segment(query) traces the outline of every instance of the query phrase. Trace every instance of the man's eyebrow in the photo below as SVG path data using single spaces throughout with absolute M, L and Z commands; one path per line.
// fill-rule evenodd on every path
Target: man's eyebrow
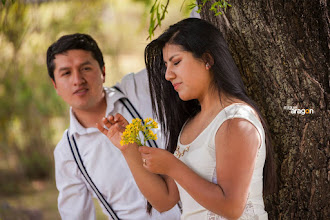
M 82 66 L 91 64 L 91 62 L 90 61 L 86 61 L 82 63 L 78 66 L 81 67 Z M 60 69 L 59 67 L 59 72 L 68 70 L 71 68 L 69 67 L 61 67 Z
M 69 69 L 71 68 L 67 67 L 62 67 L 60 68 L 59 68 L 58 72 L 59 70 L 59 72 L 68 70 Z
M 89 61 L 85 61 L 85 62 L 79 65 L 80 66 L 88 65 L 92 63 Z

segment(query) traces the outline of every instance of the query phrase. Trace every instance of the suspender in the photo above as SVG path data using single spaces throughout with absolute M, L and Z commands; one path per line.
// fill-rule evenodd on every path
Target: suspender
M 92 180 L 87 171 L 85 167 L 79 152 L 77 144 L 73 135 L 71 135 L 72 141 L 70 139 L 69 131 L 67 131 L 67 137 L 70 147 L 72 153 L 75 161 L 78 167 L 82 174 L 93 190 L 97 196 L 99 200 L 103 205 L 112 218 L 114 220 L 120 220 L 109 204 L 98 189 L 97 187 Z M 144 123 L 142 118 L 129 100 L 128 98 L 124 97 L 118 100 L 125 106 L 125 107 L 129 112 L 133 118 L 140 118 L 142 121 Z M 153 140 L 148 140 L 147 142 L 150 147 L 153 147 L 158 148 L 157 143 Z M 122 93 L 122 92 L 119 88 L 114 86 L 115 89 Z
M 83 176 L 84 176 L 86 180 L 90 185 L 93 190 L 101 202 L 112 218 L 114 220 L 120 220 L 117 216 L 116 214 L 108 203 L 98 189 L 90 177 L 84 165 L 77 146 L 75 139 L 73 135 L 71 136 L 73 141 L 73 146 L 71 143 L 69 136 L 69 131 L 67 131 L 67 138 L 73 155 L 76 163 Z
M 129 100 L 127 97 L 124 97 L 118 100 L 126 107 L 126 108 L 129 112 L 131 114 L 132 118 L 140 118 L 142 121 L 143 124 L 144 122 L 142 118 L 139 114 L 138 112 L 133 105 Z M 157 143 L 153 140 L 148 140 L 147 142 L 150 147 L 158 148 Z M 118 87 L 114 86 L 112 87 L 115 88 L 115 89 L 122 93 L 122 92 Z

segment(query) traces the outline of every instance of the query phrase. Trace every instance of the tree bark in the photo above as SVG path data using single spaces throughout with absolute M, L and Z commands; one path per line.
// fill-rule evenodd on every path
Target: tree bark
M 216 17 L 209 9 L 213 0 L 202 9 L 201 17 L 217 26 L 222 32 L 229 46 L 236 63 L 240 70 L 249 95 L 258 104 L 268 123 L 272 138 L 277 168 L 278 184 L 278 191 L 265 199 L 266 210 L 269 214 L 269 219 L 330 219 L 329 212 L 330 190 L 329 186 L 330 176 L 329 136 L 330 132 L 329 107 L 330 90 L 329 83 L 330 61 L 329 52 L 330 47 L 329 10 L 326 0 L 313 1 L 299 0 L 278 1 L 262 0 L 255 1 L 245 0 L 232 0 L 228 2 L 233 6 L 222 15 Z M 289 110 L 291 106 L 296 106 L 298 110 Z M 302 115 L 304 108 L 306 114 Z

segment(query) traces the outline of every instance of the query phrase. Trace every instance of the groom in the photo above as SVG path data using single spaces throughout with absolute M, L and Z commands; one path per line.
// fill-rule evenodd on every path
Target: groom
M 180 212 L 177 206 L 166 212 L 160 213 L 153 209 L 151 215 L 146 212 L 146 201 L 137 186 L 124 158 L 121 153 L 96 127 L 96 123 L 102 124 L 102 117 L 119 113 L 129 120 L 133 119 L 130 112 L 120 101 L 124 96 L 128 98 L 143 118 L 152 117 L 152 113 L 147 74 L 145 70 L 135 74 L 128 74 L 116 86 L 120 88 L 121 92 L 112 88 L 103 87 L 106 74 L 102 53 L 94 39 L 90 36 L 85 34 L 72 34 L 61 37 L 48 48 L 47 55 L 47 67 L 50 78 L 57 93 L 70 107 L 70 124 L 68 130 L 64 132 L 62 139 L 58 143 L 54 152 L 55 164 L 56 185 L 59 191 L 58 202 L 58 208 L 62 219 L 72 220 L 95 219 L 95 210 L 92 198 L 97 196 L 79 169 L 72 154 L 68 140 L 72 140 L 77 147 L 84 166 L 88 174 L 100 193 L 113 210 L 119 219 L 146 220 L 152 219 L 169 220 L 179 220 Z M 105 214 L 110 218 L 109 212 L 101 205 Z M 165 146 L 159 141 L 158 146 Z M 159 130 L 157 135 L 161 136 Z

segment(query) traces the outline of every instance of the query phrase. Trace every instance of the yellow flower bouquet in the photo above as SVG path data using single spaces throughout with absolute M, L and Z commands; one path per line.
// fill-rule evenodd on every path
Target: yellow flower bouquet
M 137 143 L 139 147 L 140 146 L 145 146 L 147 141 L 150 140 L 157 140 L 157 135 L 153 133 L 154 132 L 150 129 L 154 129 L 158 128 L 158 124 L 151 118 L 144 119 L 143 121 L 138 118 L 134 118 L 131 123 L 126 126 L 125 130 L 122 135 L 120 143 L 121 146 L 126 145 L 130 143 Z

